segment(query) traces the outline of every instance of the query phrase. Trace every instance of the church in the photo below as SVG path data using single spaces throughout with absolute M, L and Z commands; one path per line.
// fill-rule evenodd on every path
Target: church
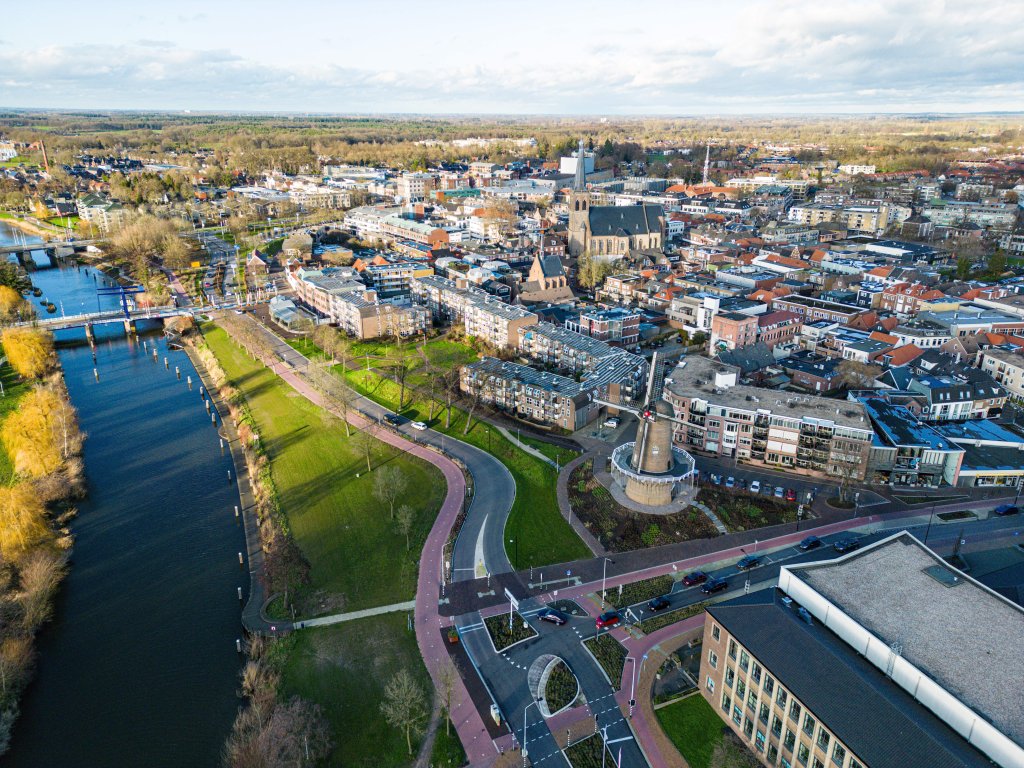
M 591 206 L 591 196 L 586 187 L 585 163 L 578 161 L 569 203 L 568 247 L 570 255 L 577 257 L 585 253 L 607 256 L 622 256 L 634 251 L 662 250 L 666 227 L 666 216 L 663 206 L 651 204 L 623 206 Z M 584 157 L 583 140 L 579 145 L 579 157 Z

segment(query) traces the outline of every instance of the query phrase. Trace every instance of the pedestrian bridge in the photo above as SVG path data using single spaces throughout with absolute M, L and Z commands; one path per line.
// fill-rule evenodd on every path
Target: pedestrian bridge
M 32 326 L 54 331 L 74 328 L 117 323 L 129 325 L 139 320 L 161 320 L 176 316 L 193 315 L 201 310 L 199 308 L 157 307 L 125 312 L 120 308 L 111 310 L 73 315 L 66 315 L 40 318 L 15 324 L 17 326 Z

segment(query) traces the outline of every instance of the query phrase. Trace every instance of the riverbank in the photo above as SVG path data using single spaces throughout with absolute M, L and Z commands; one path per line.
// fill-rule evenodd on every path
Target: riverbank
M 0 488 L 0 600 L 5 606 L 5 620 L 0 626 L 0 669 L 3 673 L 0 691 L 0 755 L 8 750 L 14 725 L 20 713 L 21 696 L 34 675 L 36 654 L 35 643 L 38 631 L 53 615 L 55 598 L 67 571 L 73 540 L 66 526 L 76 513 L 70 502 L 85 495 L 83 468 L 80 456 L 84 438 L 78 426 L 77 412 L 71 404 L 50 334 L 37 330 L 14 332 L 9 328 L 0 339 L 7 359 L 20 380 L 9 396 L 17 399 L 15 404 L 8 404 L 0 426 L 6 484 Z
M 41 227 L 36 223 L 19 218 L 12 214 L 9 218 L 5 217 L 0 220 L 1 221 L 11 227 L 32 235 L 46 239 L 51 238 L 61 233 L 54 229 L 45 229 Z

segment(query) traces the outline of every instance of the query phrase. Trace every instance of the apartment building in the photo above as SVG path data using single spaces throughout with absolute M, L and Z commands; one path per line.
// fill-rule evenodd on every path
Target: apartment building
M 955 569 L 904 530 L 842 558 L 781 568 L 778 590 L 765 589 L 706 609 L 700 671 L 701 692 L 722 719 L 766 766 L 799 768 L 982 768 L 994 764 L 1003 768 L 1024 765 L 1024 710 L 1015 705 L 1016 689 L 1005 682 L 1016 678 L 1022 653 L 1016 640 L 1024 617 L 1020 607 Z
M 710 348 L 714 350 L 742 348 L 757 343 L 758 317 L 736 312 L 722 312 L 715 315 L 711 322 L 711 337 Z
M 795 395 L 739 384 L 739 369 L 708 358 L 693 356 L 680 363 L 665 381 L 663 398 L 673 406 L 675 416 L 684 423 L 674 425 L 673 439 L 687 450 L 742 460 L 751 464 L 780 468 L 806 474 L 863 480 L 873 431 L 862 403 L 841 402 L 812 395 Z
M 107 234 L 118 230 L 128 222 L 129 212 L 118 202 L 109 200 L 97 194 L 89 194 L 77 200 L 77 210 L 80 219 L 94 226 L 100 233 Z
M 380 225 L 381 236 L 386 239 L 406 240 L 427 245 L 434 247 L 447 245 L 449 241 L 448 231 L 433 225 L 395 215 L 384 217 Z
M 810 182 L 804 179 L 782 179 L 774 175 L 754 175 L 756 176 L 732 178 L 726 181 L 725 186 L 731 189 L 737 189 L 744 194 L 753 194 L 759 189 L 766 186 L 783 186 L 791 190 L 795 199 L 804 201 L 809 190 Z
M 521 330 L 538 322 L 537 315 L 521 307 L 508 304 L 475 287 L 462 287 L 452 280 L 434 275 L 413 278 L 410 288 L 412 301 L 425 307 L 436 321 L 447 323 L 463 322 L 467 335 L 479 338 L 497 349 L 515 348 L 518 344 Z
M 866 311 L 862 307 L 798 295 L 793 294 L 780 298 L 773 299 L 771 303 L 773 311 L 785 311 L 798 315 L 804 324 L 819 321 L 835 322 L 847 325 Z
M 435 180 L 432 175 L 425 173 L 405 173 L 396 180 L 396 193 L 403 203 L 418 202 L 424 201 L 435 187 Z
M 377 240 L 383 238 L 383 224 L 385 220 L 400 213 L 401 209 L 393 206 L 381 206 L 373 205 L 354 208 L 346 212 L 344 220 L 345 226 L 360 238 L 366 240 Z
M 619 304 L 628 304 L 632 302 L 646 281 L 641 276 L 633 274 L 618 274 L 607 277 L 601 289 L 597 292 L 600 299 Z
M 643 357 L 632 354 L 604 342 L 550 323 L 543 322 L 518 328 L 518 349 L 521 354 L 538 364 L 550 366 L 573 375 L 586 375 L 597 368 L 601 362 L 610 359 L 623 359 L 639 370 L 647 371 L 647 364 Z M 642 375 L 637 383 L 643 380 Z
M 1018 215 L 1018 207 L 1007 203 L 986 203 L 962 201 L 934 200 L 922 208 L 921 214 L 930 220 L 937 227 L 953 227 L 967 223 L 974 224 L 985 229 L 1012 230 L 1017 221 Z
M 842 174 L 851 175 L 868 175 L 876 173 L 876 165 L 858 164 L 845 164 L 838 167 L 838 172 Z
M 885 230 L 894 220 L 887 205 L 846 205 L 818 203 L 791 206 L 786 216 L 790 221 L 809 226 L 815 226 L 827 223 L 838 223 L 853 231 L 862 232 L 879 232 Z
M 795 313 L 780 310 L 757 316 L 757 340 L 763 342 L 771 349 L 780 346 L 784 347 L 795 343 L 802 327 L 801 317 Z
M 565 327 L 569 330 L 598 340 L 627 346 L 635 344 L 639 341 L 640 312 L 623 308 L 599 309 L 581 311 L 579 318 L 565 320 Z
M 991 375 L 993 379 L 1005 389 L 1009 397 L 1019 402 L 1024 400 L 1024 355 L 1018 351 L 998 348 L 982 350 L 979 354 L 979 366 L 981 370 Z

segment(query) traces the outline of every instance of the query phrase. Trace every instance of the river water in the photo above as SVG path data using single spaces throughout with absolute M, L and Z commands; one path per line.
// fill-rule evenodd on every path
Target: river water
M 84 452 L 88 492 L 71 527 L 75 537 L 72 565 L 55 605 L 55 619 L 40 633 L 38 674 L 26 693 L 9 752 L 0 765 L 22 767 L 215 766 L 240 700 L 235 696 L 241 660 L 235 650 L 235 639 L 241 636 L 239 586 L 248 594 L 248 575 L 239 566 L 237 553 L 245 551 L 243 530 L 233 516 L 239 495 L 227 479 L 231 456 L 224 454 L 199 394 L 198 376 L 185 353 L 169 351 L 160 335 L 143 335 L 140 341 L 128 341 L 120 324 L 97 328 L 96 361 L 85 343 L 82 329 L 58 333 L 59 353 L 69 392 L 87 436 Z M 117 306 L 113 297 L 97 298 L 96 289 L 105 279 L 93 269 L 72 267 L 32 272 L 33 283 L 68 315 Z M 12 232 L 0 223 L 0 244 L 13 241 Z

